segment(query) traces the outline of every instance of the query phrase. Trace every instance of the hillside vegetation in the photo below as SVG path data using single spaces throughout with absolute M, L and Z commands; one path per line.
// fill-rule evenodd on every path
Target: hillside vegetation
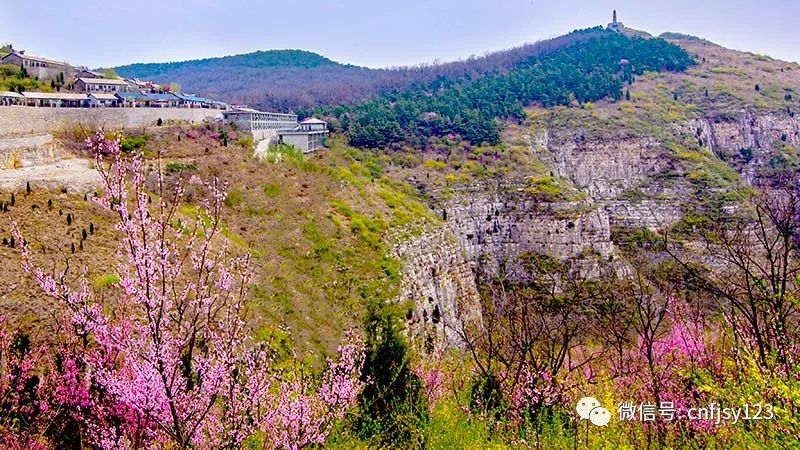
M 545 106 L 579 104 L 606 99 L 621 100 L 623 83 L 633 81 L 633 77 L 648 71 L 682 71 L 694 63 L 689 55 L 679 47 L 658 39 L 646 39 L 592 29 L 574 34 L 590 37 L 541 56 L 521 61 L 505 73 L 492 73 L 480 78 L 439 79 L 427 85 L 414 87 L 402 93 L 390 93 L 370 102 L 353 106 L 339 106 L 321 110 L 321 114 L 334 116 L 338 120 L 337 127 L 348 135 L 351 144 L 360 147 L 383 147 L 404 141 L 419 145 L 432 136 L 459 135 L 473 144 L 497 144 L 500 138 L 499 120 L 524 118 L 523 107 L 535 103 Z
M 336 63 L 313 53 L 296 50 L 271 50 L 218 58 L 169 63 L 133 64 L 116 68 L 120 75 L 152 79 L 161 83 L 178 82 L 185 91 L 207 95 L 234 103 L 243 103 L 266 110 L 288 111 L 302 109 L 307 110 L 318 106 L 365 102 L 380 94 L 394 90 L 404 90 L 413 85 L 430 83 L 441 77 L 453 80 L 461 78 L 476 78 L 490 72 L 505 71 L 528 59 L 597 34 L 597 30 L 590 33 L 575 33 L 478 57 L 472 56 L 464 60 L 446 63 L 422 64 L 412 67 L 376 69 Z
M 287 148 L 275 152 L 271 162 L 253 160 L 249 141 L 230 131 L 230 145 L 224 146 L 215 129 L 204 127 L 183 128 L 152 128 L 133 132 L 122 140 L 122 151 L 135 152 L 143 151 L 152 165 L 159 157 L 170 183 L 194 175 L 207 179 L 216 176 L 230 184 L 223 213 L 224 233 L 238 253 L 252 252 L 256 270 L 250 292 L 252 324 L 265 336 L 281 329 L 292 333 L 290 340 L 302 357 L 319 364 L 322 354 L 333 350 L 347 327 L 359 324 L 368 302 L 387 302 L 394 299 L 400 281 L 399 262 L 388 256 L 388 241 L 383 238 L 391 230 L 399 236 L 415 233 L 438 220 L 405 184 L 386 177 L 372 155 L 334 141 L 331 150 L 309 158 Z M 0 248 L 0 272 L 24 280 L 16 253 L 18 246 L 11 244 L 11 220 L 18 220 L 23 234 L 31 237 L 31 245 L 50 267 L 90 266 L 89 276 L 100 287 L 115 274 L 110 272 L 118 238 L 109 225 L 109 216 L 80 193 L 40 191 L 34 184 L 31 194 L 16 192 L 13 204 L 8 192 L 0 200 L 9 211 L 0 215 L 0 236 L 6 244 Z M 17 320 L 43 328 L 52 306 L 32 291 L 33 285 L 11 283 L 16 288 L 0 301 Z M 180 214 L 191 218 L 198 206 L 190 195 Z M 83 144 L 66 135 L 67 145 L 80 152 Z
M 29 76 L 26 70 L 15 65 L 5 64 L 0 64 L 0 91 L 22 92 L 36 90 L 51 91 L 50 86 L 39 82 Z

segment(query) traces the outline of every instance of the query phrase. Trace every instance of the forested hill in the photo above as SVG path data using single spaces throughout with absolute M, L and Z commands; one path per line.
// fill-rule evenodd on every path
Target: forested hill
M 261 109 L 285 111 L 314 108 L 319 106 L 356 103 L 365 101 L 392 90 L 404 90 L 413 85 L 430 83 L 438 79 L 478 78 L 487 73 L 509 70 L 521 62 L 600 33 L 596 30 L 578 32 L 552 39 L 454 62 L 385 69 L 373 69 L 337 63 L 314 53 L 297 50 L 271 50 L 217 58 L 167 63 L 133 64 L 114 68 L 120 75 L 152 80 L 163 83 L 178 82 L 185 91 L 204 95 L 234 103 L 244 103 Z
M 226 67 L 239 69 L 260 68 L 284 68 L 288 67 L 305 68 L 313 68 L 328 65 L 338 65 L 334 61 L 312 52 L 300 50 L 275 50 L 271 51 L 260 51 L 244 54 L 178 62 L 158 63 L 142 63 L 123 66 L 117 68 L 118 72 L 127 76 L 145 77 L 149 78 L 162 76 L 181 71 L 196 71 L 213 70 Z
M 545 106 L 579 104 L 606 99 L 621 100 L 625 95 L 625 85 L 633 83 L 636 76 L 648 71 L 681 71 L 695 63 L 685 50 L 662 39 L 635 37 L 594 29 L 573 33 L 587 37 L 557 49 L 519 62 L 511 70 L 490 73 L 476 79 L 465 77 L 457 79 L 440 78 L 431 83 L 417 85 L 407 90 L 385 94 L 371 101 L 355 105 L 322 108 L 314 111 L 329 118 L 337 129 L 346 133 L 352 145 L 363 147 L 384 147 L 403 142 L 420 147 L 430 136 L 458 135 L 474 144 L 499 143 L 501 120 L 523 118 L 523 108 L 535 103 Z

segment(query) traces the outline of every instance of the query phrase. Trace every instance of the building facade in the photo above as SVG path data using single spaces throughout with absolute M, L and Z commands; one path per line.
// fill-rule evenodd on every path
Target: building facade
M 130 85 L 123 80 L 119 79 L 91 78 L 78 78 L 75 83 L 75 91 L 86 93 L 99 92 L 110 93 L 123 92 L 127 92 L 131 90 Z
M 62 73 L 65 78 L 72 78 L 76 70 L 67 63 L 51 60 L 44 58 L 27 55 L 22 51 L 15 50 L 0 59 L 0 64 L 9 64 L 18 66 L 24 68 L 31 77 L 46 81 L 58 78 Z
M 296 115 L 269 112 L 265 112 L 249 109 L 237 109 L 237 110 L 224 111 L 223 115 L 226 122 L 235 125 L 238 130 L 245 131 L 252 133 L 254 140 L 258 141 L 267 140 L 277 140 L 278 132 L 284 130 L 294 130 L 298 125 Z
M 86 107 L 90 106 L 90 100 L 88 96 L 84 94 L 68 93 L 53 93 L 31 92 L 23 92 L 21 105 L 37 107 L 77 108 Z
M 305 153 L 313 152 L 323 147 L 329 134 L 327 127 L 327 122 L 314 118 L 308 118 L 303 121 L 293 130 L 279 132 L 279 142 L 283 144 L 290 145 L 299 148 Z
M 283 131 L 279 132 L 279 143 L 296 147 L 306 153 L 310 153 L 324 147 L 329 133 L 327 130 L 317 130 L 315 131 L 299 130 L 293 131 Z
M 91 107 L 117 107 L 120 102 L 119 98 L 115 94 L 107 93 L 93 92 L 88 95 Z

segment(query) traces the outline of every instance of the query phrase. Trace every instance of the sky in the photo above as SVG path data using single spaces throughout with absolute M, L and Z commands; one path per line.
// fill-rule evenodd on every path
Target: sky
M 795 31 L 800 15 L 800 0 L 399 0 L 391 2 L 376 0 L 53 0 L 0 0 L 0 43 L 10 42 L 27 53 L 93 68 L 114 66 L 137 62 L 165 62 L 276 49 L 303 49 L 317 52 L 336 61 L 371 67 L 387 67 L 457 60 L 560 35 L 573 30 L 610 22 L 612 9 L 617 9 L 619 20 L 627 26 L 657 34 L 670 30 L 697 35 L 730 48 L 750 51 L 796 62 L 800 61 L 800 52 Z

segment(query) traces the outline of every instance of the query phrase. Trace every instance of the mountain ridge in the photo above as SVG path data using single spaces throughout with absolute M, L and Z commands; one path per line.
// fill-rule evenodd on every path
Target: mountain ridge
M 124 76 L 150 79 L 162 83 L 178 82 L 185 90 L 218 98 L 234 103 L 246 103 L 259 108 L 284 110 L 307 109 L 323 105 L 352 103 L 368 100 L 378 94 L 397 89 L 403 89 L 415 83 L 428 83 L 440 77 L 455 79 L 463 77 L 475 78 L 490 72 L 507 70 L 521 62 L 577 41 L 610 32 L 598 27 L 581 30 L 577 30 L 558 37 L 462 60 L 451 61 L 446 63 L 376 69 L 338 62 L 316 53 L 303 50 L 264 50 L 243 54 L 167 63 L 138 63 L 115 67 L 116 72 Z

